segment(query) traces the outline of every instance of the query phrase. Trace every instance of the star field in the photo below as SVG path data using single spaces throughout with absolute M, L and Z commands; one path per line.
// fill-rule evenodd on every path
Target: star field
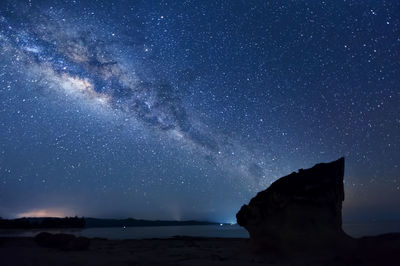
M 60 215 L 78 215 L 102 217 L 131 217 L 155 219 L 198 219 L 230 222 L 241 205 L 278 178 L 298 169 L 346 156 L 344 219 L 399 219 L 400 181 L 399 169 L 400 147 L 400 4 L 396 1 L 181 1 L 6 1 L 0 8 L 0 216 L 11 217 L 33 212 Z

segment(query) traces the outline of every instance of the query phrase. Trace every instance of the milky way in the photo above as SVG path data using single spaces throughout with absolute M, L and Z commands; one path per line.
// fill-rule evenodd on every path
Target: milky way
M 400 41 L 395 33 L 399 30 L 398 4 L 394 2 L 311 4 L 302 1 L 285 5 L 256 1 L 252 4 L 199 2 L 128 2 L 33 1 L 21 2 L 8 1 L 0 8 L 1 90 L 1 200 L 0 211 L 7 217 L 35 211 L 85 215 L 179 219 L 190 218 L 231 221 L 238 207 L 277 178 L 300 168 L 346 156 L 348 160 L 346 187 L 349 196 L 347 210 L 360 209 L 358 216 L 374 216 L 382 213 L 363 210 L 386 203 L 385 215 L 391 217 L 400 211 L 387 203 L 400 197 L 398 168 L 400 124 L 398 105 L 399 99 L 399 55 Z M 387 199 L 377 199 L 382 190 L 387 192 Z M 25 206 L 26 198 L 19 196 L 23 192 L 32 200 Z
M 16 55 L 27 70 L 42 79 L 39 84 L 57 91 L 66 97 L 76 97 L 82 99 L 84 104 L 96 104 L 100 105 L 109 111 L 119 111 L 161 134 L 177 139 L 179 145 L 189 144 L 215 161 L 220 154 L 234 153 L 233 140 L 225 139 L 223 144 L 219 135 L 189 116 L 177 90 L 173 85 L 163 80 L 158 80 L 153 77 L 147 79 L 135 74 L 135 67 L 124 65 L 107 52 L 107 46 L 105 42 L 96 38 L 90 31 L 75 31 L 67 26 L 62 27 L 50 18 L 45 17 L 36 22 L 35 18 L 41 15 L 34 15 L 32 21 L 19 27 L 10 25 L 4 17 L 2 17 L 4 31 L 4 49 L 11 52 L 8 56 Z M 256 173 L 250 169 L 259 169 L 256 175 L 263 175 L 262 167 L 255 162 L 247 166 L 240 162 L 240 167 L 249 168 L 251 173 Z M 249 157 L 245 150 L 241 150 L 240 157 Z M 31 20 L 31 15 L 27 15 L 27 20 Z

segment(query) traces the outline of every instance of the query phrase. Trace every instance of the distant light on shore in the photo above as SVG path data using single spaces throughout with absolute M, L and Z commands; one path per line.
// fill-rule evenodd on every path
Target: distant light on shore
M 69 211 L 57 209 L 35 209 L 24 212 L 16 214 L 17 218 L 28 217 L 60 217 L 60 218 L 68 216 L 73 216 Z

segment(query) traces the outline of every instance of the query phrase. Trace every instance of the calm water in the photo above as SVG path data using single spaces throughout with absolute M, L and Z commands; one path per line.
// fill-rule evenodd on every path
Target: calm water
M 222 237 L 247 238 L 248 234 L 246 230 L 237 225 L 225 225 L 221 226 L 217 225 L 201 225 L 199 226 L 173 226 L 151 227 L 108 228 L 67 229 L 49 230 L 0 230 L 0 236 L 34 236 L 39 232 L 45 231 L 53 233 L 71 233 L 78 236 L 95 237 L 114 239 L 131 239 L 154 238 L 169 238 L 177 235 L 209 237 Z M 400 222 L 386 222 L 388 223 L 350 224 L 344 224 L 343 227 L 346 232 L 352 236 L 357 237 L 368 235 L 374 235 L 392 232 L 400 232 Z

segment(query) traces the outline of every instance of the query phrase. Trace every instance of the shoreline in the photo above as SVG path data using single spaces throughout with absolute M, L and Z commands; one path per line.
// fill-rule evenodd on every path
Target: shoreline
M 73 234 L 77 236 L 83 236 L 91 238 L 104 238 L 117 240 L 128 239 L 170 238 L 179 235 L 185 235 L 193 237 L 207 237 L 211 238 L 215 237 L 230 238 L 249 238 L 248 232 L 238 225 L 224 224 L 223 226 L 217 225 L 195 225 L 173 226 L 143 226 L 113 227 L 95 227 L 73 228 L 32 228 L 28 229 L 18 228 L 8 229 L 4 228 L 0 228 L 0 237 L 33 237 L 40 232 L 61 233 Z M 376 236 L 393 232 L 400 232 L 400 221 L 353 222 L 343 223 L 343 230 L 350 236 L 356 238 L 367 236 Z M 199 231 L 193 231 L 192 228 L 199 228 Z

